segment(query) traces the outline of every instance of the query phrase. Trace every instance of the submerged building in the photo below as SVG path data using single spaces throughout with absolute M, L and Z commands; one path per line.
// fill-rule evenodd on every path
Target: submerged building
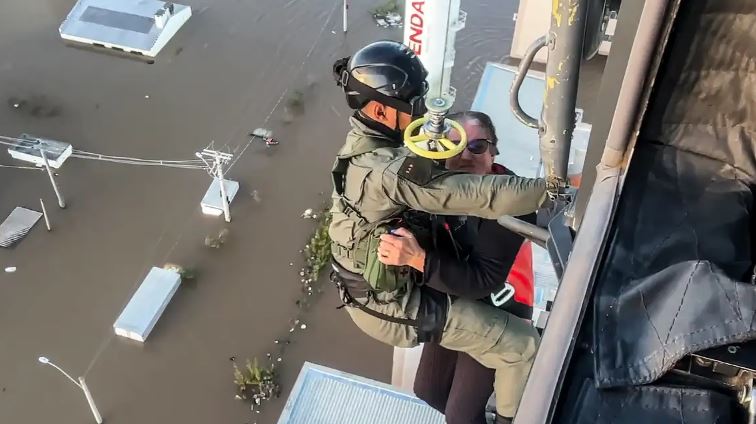
M 79 0 L 58 29 L 62 38 L 68 41 L 154 58 L 188 20 L 191 16 L 191 7 L 183 5 L 155 0 L 137 0 L 129 1 L 107 0 Z

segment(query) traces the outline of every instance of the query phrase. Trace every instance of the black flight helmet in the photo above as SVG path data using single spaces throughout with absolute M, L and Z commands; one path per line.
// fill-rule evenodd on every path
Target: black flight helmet
M 357 51 L 353 56 L 338 60 L 333 67 L 334 76 L 337 82 L 344 90 L 349 106 L 354 109 L 362 109 L 371 99 L 417 118 L 425 113 L 424 97 L 427 92 L 426 71 L 420 60 L 410 48 L 401 43 L 393 41 L 379 41 L 370 44 Z

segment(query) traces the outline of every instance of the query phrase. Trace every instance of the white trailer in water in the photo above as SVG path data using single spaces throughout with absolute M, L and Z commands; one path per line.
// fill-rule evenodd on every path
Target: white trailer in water
M 189 6 L 154 0 L 78 0 L 59 28 L 60 35 L 65 40 L 153 58 L 160 52 L 191 16 L 191 10 Z

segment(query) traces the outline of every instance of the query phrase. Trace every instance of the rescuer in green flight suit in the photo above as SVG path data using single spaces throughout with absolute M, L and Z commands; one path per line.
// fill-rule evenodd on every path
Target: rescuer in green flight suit
M 424 114 L 424 97 L 427 90 L 426 72 L 417 56 L 403 44 L 391 41 L 379 41 L 362 48 L 350 58 L 341 59 L 334 64 L 334 76 L 346 94 L 348 105 L 356 111 L 350 119 L 351 129 L 333 167 L 334 194 L 329 232 L 332 242 L 333 268 L 332 279 L 339 288 L 342 299 L 351 318 L 365 333 L 385 343 L 399 347 L 413 347 L 423 342 L 434 341 L 449 349 L 468 353 L 482 364 L 496 370 L 495 388 L 498 422 L 510 422 L 518 406 L 539 341 L 538 334 L 529 322 L 481 302 L 456 299 L 422 286 L 422 277 L 409 268 L 383 265 L 378 259 L 377 247 L 380 235 L 399 227 L 410 227 L 431 214 L 456 215 L 472 215 L 492 219 L 505 215 L 519 216 L 534 212 L 546 201 L 546 186 L 543 180 L 500 175 L 476 175 L 449 171 L 434 161 L 416 156 L 403 146 L 402 130 L 415 118 Z M 413 228 L 415 234 L 422 233 L 422 229 Z

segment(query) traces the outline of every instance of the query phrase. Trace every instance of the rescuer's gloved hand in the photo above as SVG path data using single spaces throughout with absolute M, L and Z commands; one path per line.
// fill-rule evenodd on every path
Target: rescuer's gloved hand
M 373 289 L 380 292 L 392 292 L 403 289 L 409 281 L 410 275 L 408 266 L 403 266 L 387 265 L 382 262 L 379 249 L 381 242 L 381 236 L 389 233 L 390 225 L 382 225 L 374 229 L 371 234 L 367 236 L 367 255 L 365 267 L 363 271 L 363 276 Z
M 553 218 L 558 215 L 561 210 L 563 209 L 564 205 L 559 202 L 549 199 L 543 203 L 541 208 L 536 211 L 536 225 L 543 228 L 546 228 Z
M 570 204 L 575 195 L 576 191 L 573 187 L 563 187 L 554 198 L 549 194 L 555 192 L 553 191 L 546 196 L 546 199 L 541 206 L 536 212 L 536 223 L 539 227 L 546 228 L 553 218 L 560 214 L 560 212 Z

